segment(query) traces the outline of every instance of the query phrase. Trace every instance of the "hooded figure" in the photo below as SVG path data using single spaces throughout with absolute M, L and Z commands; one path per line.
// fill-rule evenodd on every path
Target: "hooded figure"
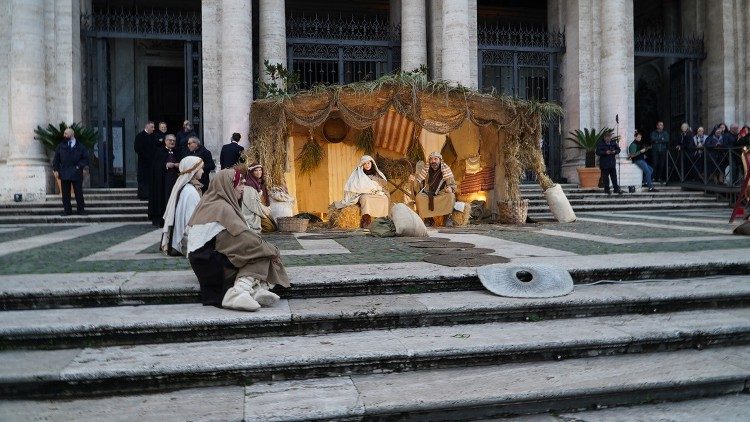
M 242 213 L 249 228 L 255 233 L 268 232 L 276 231 L 276 225 L 271 215 L 270 200 L 268 190 L 265 181 L 263 171 L 263 167 L 257 163 L 252 163 L 248 169 L 245 184 L 247 188 L 244 191 L 242 201 Z
M 336 208 L 341 209 L 351 205 L 360 204 L 362 219 L 360 223 L 360 227 L 368 227 L 372 218 L 383 217 L 388 216 L 390 206 L 390 200 L 389 196 L 384 189 L 387 180 L 383 173 L 379 170 L 373 158 L 369 154 L 361 157 L 359 164 L 353 171 L 347 181 L 344 187 L 344 199 L 335 203 Z
M 442 155 L 437 152 L 432 152 L 429 157 L 428 162 L 418 171 L 415 179 L 418 185 L 416 200 L 417 211 L 421 218 L 431 218 L 437 216 L 448 216 L 447 225 L 451 225 L 450 215 L 455 205 L 455 199 L 456 183 L 451 169 L 442 160 Z
M 261 306 L 270 306 L 280 298 L 269 290 L 278 284 L 289 288 L 289 280 L 281 261 L 278 249 L 262 239 L 248 228 L 241 211 L 240 202 L 245 185 L 240 172 L 233 169 L 226 169 L 218 172 L 210 182 L 209 189 L 202 198 L 189 222 L 188 247 L 188 258 L 200 284 L 202 304 L 232 309 L 248 311 L 257 311 Z
M 204 163 L 199 157 L 190 156 L 182 159 L 179 164 L 179 176 L 171 192 L 163 218 L 165 222 L 162 230 L 161 249 L 165 254 L 172 256 L 182 255 L 183 237 L 186 233 L 187 224 L 200 200 L 202 192 L 200 179 L 202 175 Z

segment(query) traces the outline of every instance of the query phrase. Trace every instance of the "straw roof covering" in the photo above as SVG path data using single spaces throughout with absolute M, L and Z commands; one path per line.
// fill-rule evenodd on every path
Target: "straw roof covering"
M 298 125 L 311 130 L 323 124 L 334 110 L 351 127 L 362 130 L 370 127 L 392 108 L 422 128 L 437 134 L 447 134 L 457 129 L 467 119 L 479 127 L 488 127 L 504 133 L 502 147 L 499 142 L 497 148 L 502 148 L 509 199 L 520 200 L 518 184 L 523 170 L 534 170 L 540 183 L 545 190 L 553 184 L 547 175 L 539 144 L 542 134 L 543 119 L 562 114 L 562 109 L 556 104 L 528 101 L 502 96 L 481 93 L 440 81 L 427 81 L 422 74 L 407 73 L 386 76 L 371 82 L 338 85 L 318 86 L 311 90 L 254 101 L 251 110 L 251 147 L 246 153 L 246 162 L 259 161 L 269 170 L 268 179 L 271 184 L 284 184 L 283 172 L 287 170 L 287 138 L 292 126 Z

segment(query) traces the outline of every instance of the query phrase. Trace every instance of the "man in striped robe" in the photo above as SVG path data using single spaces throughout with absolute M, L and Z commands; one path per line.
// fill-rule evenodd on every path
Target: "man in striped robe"
M 415 179 L 418 186 L 418 193 L 416 197 L 416 203 L 417 211 L 421 218 L 426 219 L 431 219 L 436 216 L 446 216 L 446 226 L 453 225 L 450 216 L 453 210 L 455 203 L 456 183 L 452 172 L 448 165 L 443 162 L 441 154 L 437 152 L 432 152 L 429 157 L 428 162 L 418 171 Z

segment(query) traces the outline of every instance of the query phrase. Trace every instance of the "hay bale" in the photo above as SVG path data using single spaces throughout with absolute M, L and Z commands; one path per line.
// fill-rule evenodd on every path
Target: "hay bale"
M 361 215 L 359 205 L 351 205 L 341 209 L 337 209 L 332 203 L 329 207 L 329 221 L 330 227 L 345 229 L 358 229 L 360 225 Z
M 466 204 L 463 211 L 458 211 L 454 209 L 451 215 L 453 221 L 454 227 L 463 227 L 468 225 L 471 215 L 472 208 L 467 204 Z

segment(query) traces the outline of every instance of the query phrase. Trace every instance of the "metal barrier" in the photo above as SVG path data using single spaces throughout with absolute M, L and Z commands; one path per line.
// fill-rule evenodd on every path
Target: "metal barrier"
M 743 147 L 730 148 L 718 147 L 687 150 L 683 149 L 667 151 L 666 178 L 668 184 L 676 184 L 688 189 L 702 190 L 706 192 L 716 193 L 727 198 L 730 202 L 734 202 L 745 176 L 745 170 L 742 164 Z

